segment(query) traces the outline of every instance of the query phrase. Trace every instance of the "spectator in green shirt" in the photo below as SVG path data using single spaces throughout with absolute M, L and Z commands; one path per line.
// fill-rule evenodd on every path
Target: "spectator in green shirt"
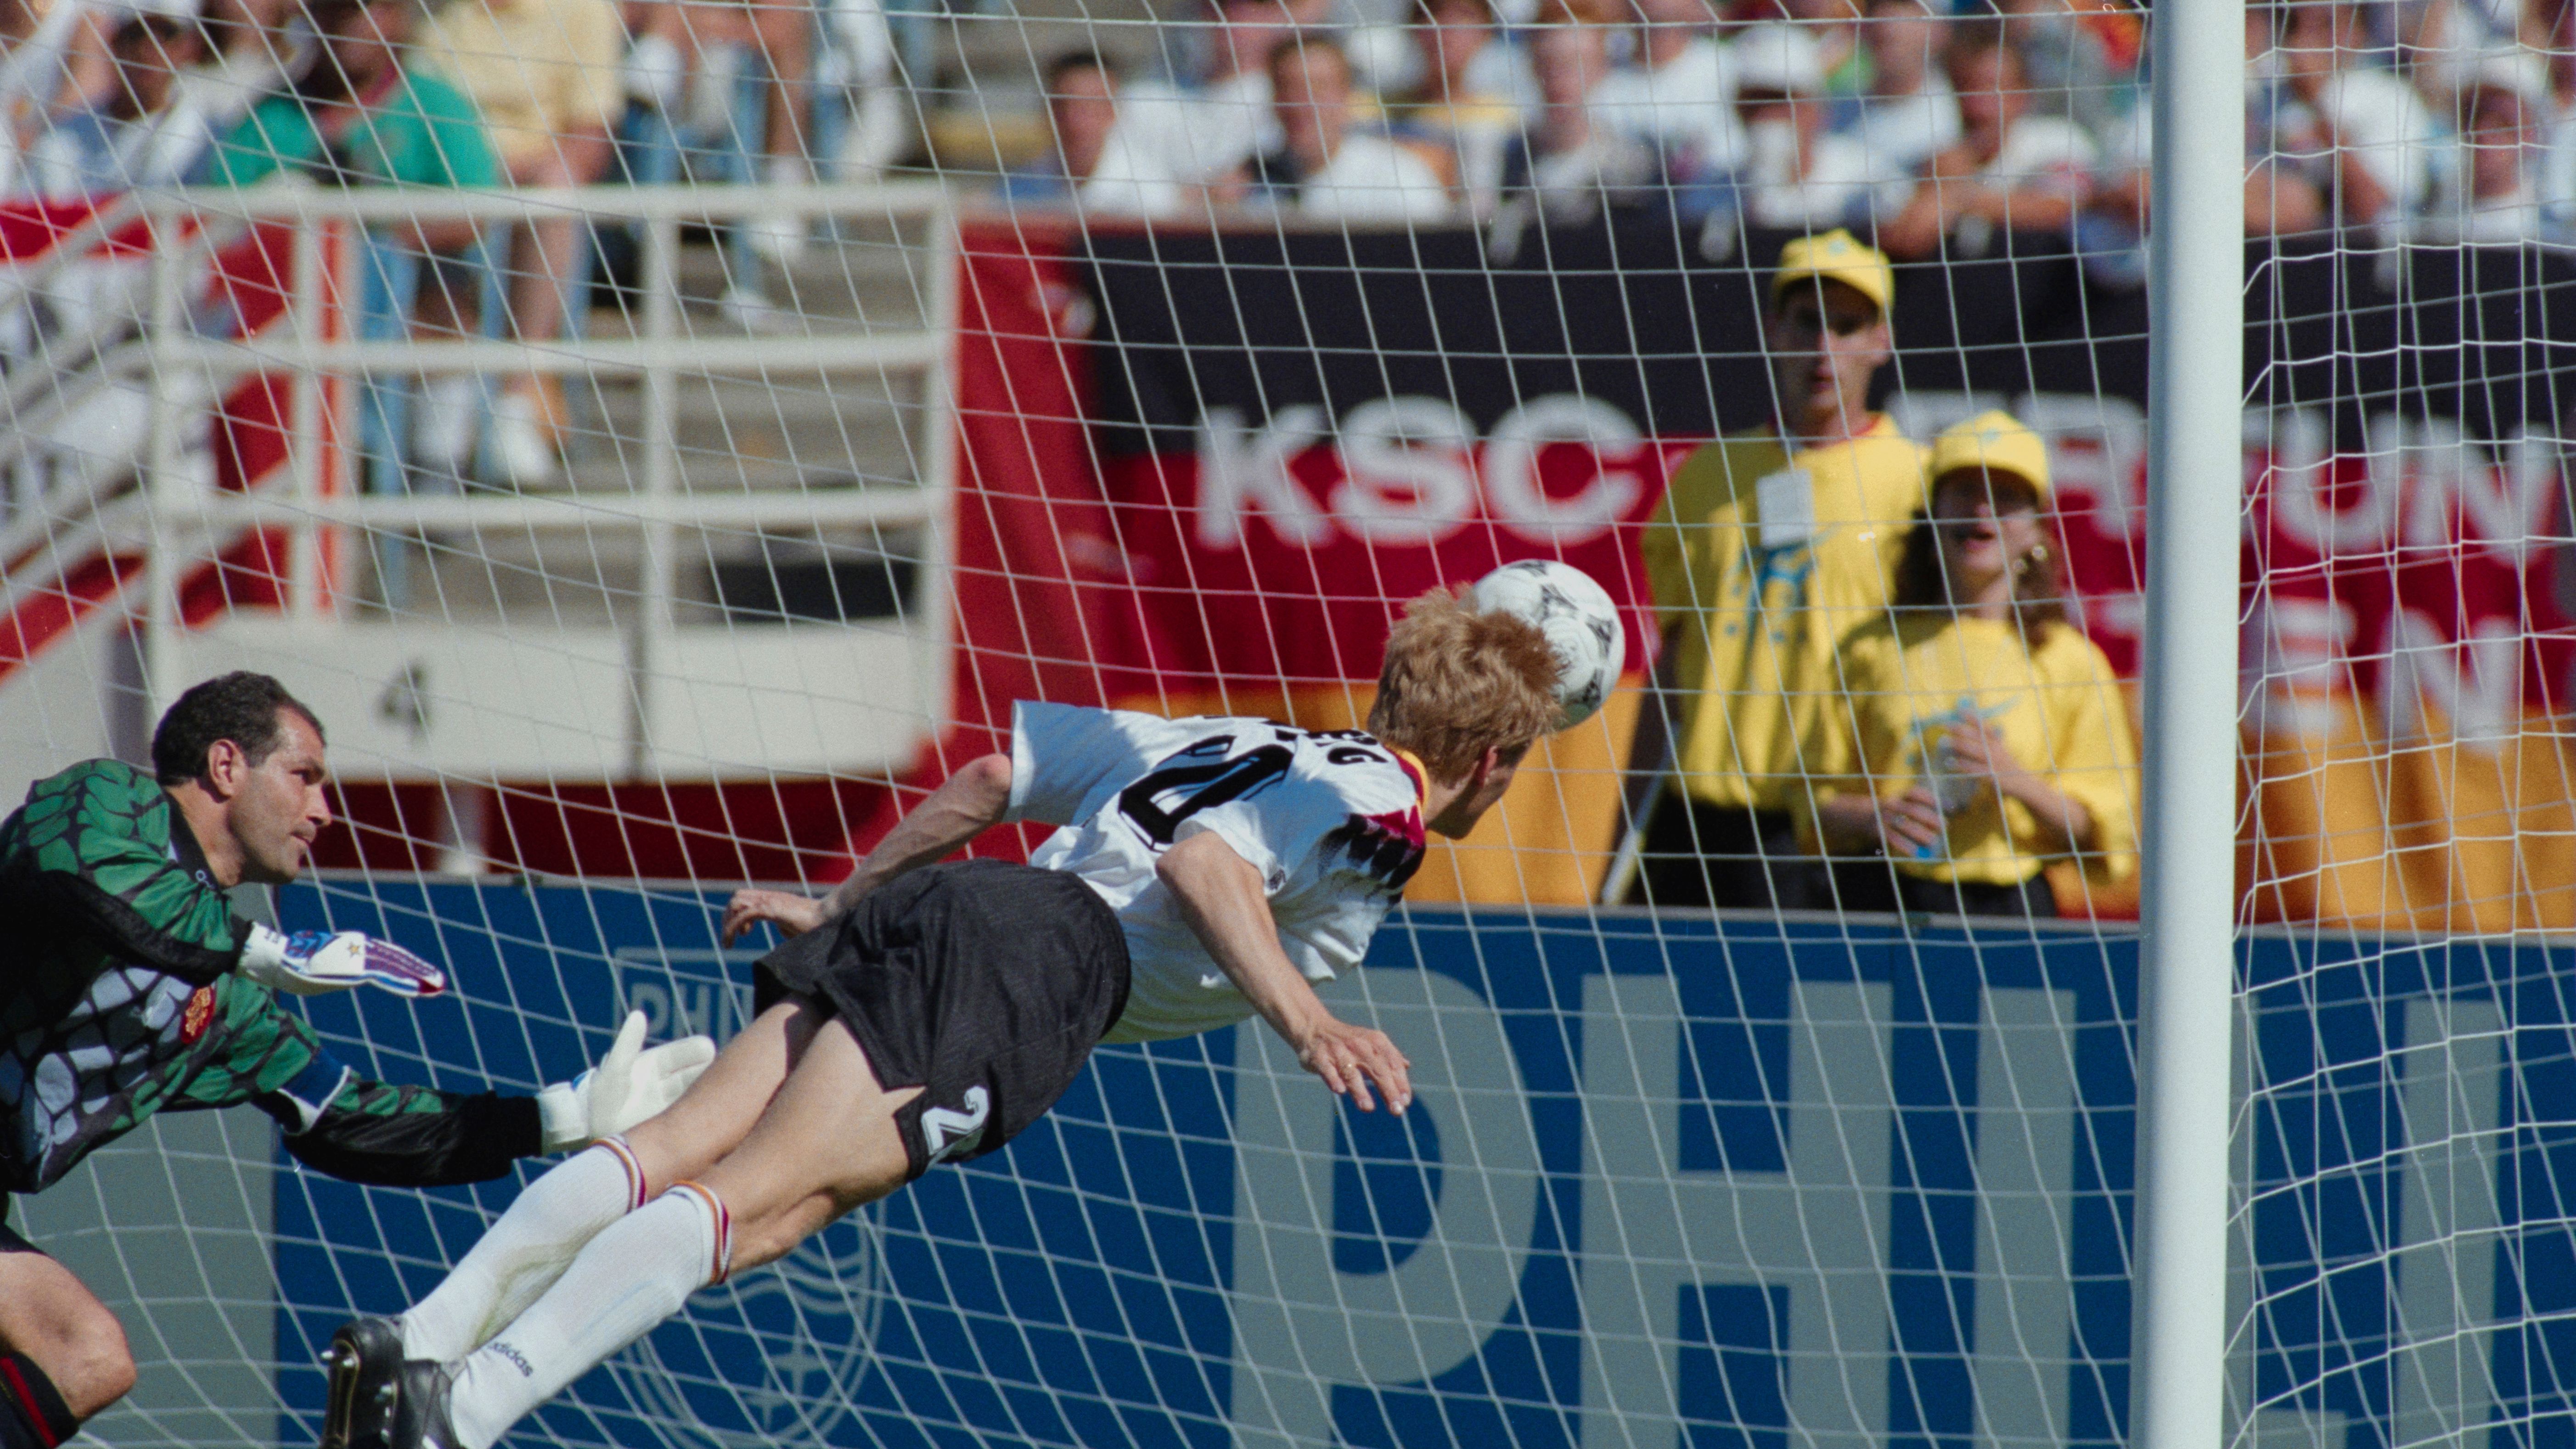
M 406 63 L 405 50 L 417 13 L 414 0 L 300 0 L 318 43 L 302 77 L 261 99 L 212 153 L 206 178 L 216 184 L 249 185 L 292 169 L 326 184 L 453 189 L 500 186 L 505 177 L 475 104 L 460 88 L 435 74 Z M 423 257 L 416 283 L 407 266 L 371 272 L 384 290 L 368 308 L 375 327 L 406 329 L 415 335 L 473 336 L 478 330 L 482 277 L 463 255 L 479 238 L 475 220 L 427 217 L 379 230 L 390 251 Z M 410 426 L 386 394 L 370 389 L 367 416 L 390 437 L 368 436 L 370 486 L 395 492 L 409 487 L 403 458 L 419 461 L 420 436 L 432 423 Z M 453 470 L 452 446 L 437 448 L 441 464 Z M 379 562 L 399 578 L 400 562 Z M 449 421 L 438 435 L 457 430 Z
M 321 45 L 302 79 L 262 99 L 228 137 L 218 143 L 209 170 L 216 184 L 248 185 L 293 168 L 331 185 L 378 184 L 448 188 L 498 186 L 503 176 L 475 105 L 451 83 L 402 63 L 416 10 L 408 0 L 307 0 L 304 7 Z M 426 220 L 416 226 L 418 249 L 433 254 L 460 252 L 477 238 L 472 220 Z

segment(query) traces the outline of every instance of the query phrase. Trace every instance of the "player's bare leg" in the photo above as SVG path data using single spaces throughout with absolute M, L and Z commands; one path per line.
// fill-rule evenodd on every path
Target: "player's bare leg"
M 679 1180 L 700 1176 L 744 1142 L 815 1044 L 830 1013 L 801 997 L 773 1004 L 721 1050 L 716 1060 L 676 1104 L 628 1132 L 624 1139 L 644 1171 L 648 1198 Z
M 0 1251 L 0 1449 L 36 1449 L 67 1441 L 76 1426 L 125 1396 L 135 1382 L 135 1367 L 120 1322 L 63 1266 L 41 1253 Z
M 538 1300 L 593 1237 L 678 1180 L 699 1175 L 743 1141 L 813 1040 L 824 1015 L 799 999 L 773 1005 L 732 1040 L 678 1103 L 626 1135 L 575 1154 L 530 1185 L 427 1298 L 397 1319 L 361 1317 L 340 1329 L 329 1352 L 330 1385 L 322 1443 L 325 1449 L 368 1449 L 382 1442 L 397 1414 L 400 1369 L 407 1360 L 450 1364 L 472 1353 Z
M 920 1089 L 885 1090 L 847 1029 L 828 1022 L 812 1034 L 782 1085 L 773 1090 L 749 1072 L 715 1082 L 720 1098 L 739 1092 L 725 1113 L 708 1104 L 696 1121 L 728 1124 L 749 1103 L 753 1126 L 700 1179 L 679 1179 L 650 1203 L 598 1233 L 546 1293 L 486 1345 L 452 1369 L 429 1362 L 406 1363 L 389 1444 L 394 1448 L 487 1449 L 520 1418 L 681 1308 L 690 1294 L 740 1269 L 772 1261 L 843 1214 L 902 1186 L 910 1164 L 895 1115 Z M 674 1140 L 651 1149 L 669 1163 L 691 1160 L 705 1145 L 675 1110 L 652 1124 Z
M 831 1025 L 816 1034 L 807 1056 L 739 1147 L 703 1174 L 699 1181 L 723 1203 L 731 1219 L 733 1272 L 768 1264 L 842 1216 L 903 1186 L 910 1167 L 894 1114 L 920 1094 L 922 1088 L 882 1089 L 863 1051 L 846 1029 Z

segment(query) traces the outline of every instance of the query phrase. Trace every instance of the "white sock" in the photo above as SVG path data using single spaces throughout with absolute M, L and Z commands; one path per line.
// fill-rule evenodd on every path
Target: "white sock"
M 413 446 L 423 464 L 459 471 L 471 460 L 482 402 L 481 386 L 473 376 L 451 376 L 425 380 L 415 405 L 412 418 Z
M 598 1234 L 544 1296 L 465 1362 L 456 1376 L 448 1410 L 458 1441 L 448 1449 L 490 1449 L 513 1424 L 593 1367 L 673 1315 L 698 1288 L 722 1281 L 730 1266 L 731 1232 L 723 1206 L 713 1194 L 695 1183 L 682 1183 Z
M 453 1362 L 473 1352 L 535 1302 L 597 1234 L 642 1205 L 644 1173 L 622 1140 L 612 1137 L 570 1157 L 529 1185 L 432 1293 L 400 1318 L 406 1358 Z

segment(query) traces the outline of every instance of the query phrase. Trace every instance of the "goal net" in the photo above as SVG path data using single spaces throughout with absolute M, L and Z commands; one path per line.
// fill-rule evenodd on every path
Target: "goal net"
M 0 0 L 0 95 L 17 119 L 0 216 L 0 755 L 28 782 L 98 755 L 145 759 L 153 718 L 190 683 L 236 667 L 276 674 L 329 729 L 336 816 L 304 880 L 242 902 L 291 928 L 364 929 L 443 963 L 457 989 L 425 1004 L 362 991 L 293 1007 L 371 1077 L 523 1092 L 583 1071 L 630 1009 L 662 1036 L 739 1031 L 763 939 L 721 946 L 714 913 L 741 882 L 832 883 L 952 768 L 1007 744 L 1017 699 L 1349 729 L 1366 721 L 1386 629 L 1410 598 L 1527 558 L 1575 565 L 1618 601 L 1628 675 L 1599 714 L 1539 745 L 1501 809 L 1427 858 L 1361 971 L 1323 990 L 1410 1055 L 1419 1099 L 1404 1119 L 1342 1110 L 1258 1022 L 1178 1043 L 1112 1048 L 1009 1150 L 923 1180 L 716 1290 L 520 1426 L 511 1443 L 630 1446 L 1504 1446 L 1520 1449 L 2038 1449 L 2128 1438 L 2138 979 L 2135 756 L 2147 513 L 2144 14 L 2098 6 L 1428 0 L 782 7 L 555 0 Z M 2558 6 L 2255 6 L 2249 60 L 2241 687 L 2240 771 L 2226 1442 L 2234 1449 L 2546 1449 L 2576 1434 L 2576 1242 L 2568 1233 L 2576 849 L 2567 731 L 2576 601 L 2562 339 L 2576 336 L 2558 115 L 2575 44 Z M 165 1113 L 11 1213 L 122 1317 L 141 1383 L 88 1431 L 111 1444 L 309 1443 L 334 1326 L 422 1296 L 544 1163 L 470 1189 L 359 1188 L 297 1166 L 259 1115 Z M 1843 442 L 1813 395 L 1851 377 L 1867 388 Z M 1040 836 L 1009 828 L 974 853 L 1021 859 Z M 1842 226 L 1791 278 L 1783 248 Z

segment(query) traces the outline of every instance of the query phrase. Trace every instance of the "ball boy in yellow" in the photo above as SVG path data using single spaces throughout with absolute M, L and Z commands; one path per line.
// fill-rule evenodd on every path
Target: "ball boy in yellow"
M 1883 619 L 1896 552 L 1922 501 L 1925 451 L 1867 405 L 1871 380 L 1893 353 L 1887 314 L 1896 281 L 1884 255 L 1839 230 L 1788 242 L 1773 277 L 1766 340 L 1774 361 L 1776 421 L 1702 446 L 1676 470 L 1641 548 L 1664 639 L 1656 678 L 1664 708 L 1642 710 L 1631 770 L 1650 785 L 1635 902 L 1658 905 L 1796 909 L 1834 906 L 1824 865 L 1797 838 L 1816 772 L 1800 752 L 1832 704 L 1834 648 L 1855 628 Z
M 1990 412 L 1944 431 L 1933 447 L 1930 514 L 1907 533 L 1891 616 L 1854 631 L 1837 652 L 1840 706 L 1823 715 L 1808 754 L 1829 773 L 1817 795 L 1817 830 L 1838 855 L 1878 854 L 1836 873 L 1844 908 L 2052 917 L 2056 909 L 2042 872 L 2049 861 L 2073 857 L 2094 880 L 2119 880 L 2135 870 L 2136 751 L 2114 675 L 2100 649 L 2066 620 L 2044 515 L 2051 495 L 2042 439 L 2006 413 Z

